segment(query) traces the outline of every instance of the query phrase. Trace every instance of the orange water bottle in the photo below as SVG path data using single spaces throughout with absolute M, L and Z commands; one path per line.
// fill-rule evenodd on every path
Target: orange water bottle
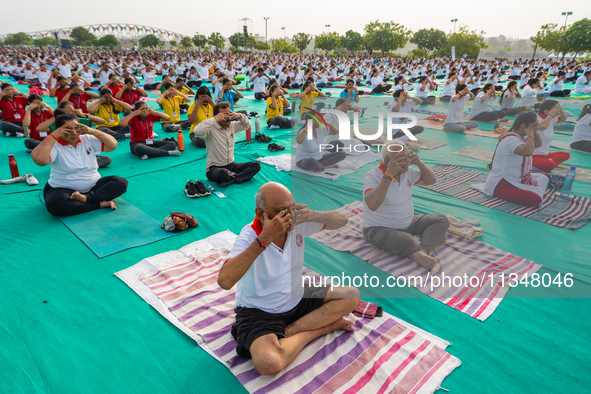
M 182 130 L 179 130 L 178 133 L 177 137 L 178 143 L 178 150 L 180 151 L 184 151 L 184 137 L 182 133 Z
M 9 165 L 11 173 L 12 178 L 16 178 L 20 176 L 19 173 L 16 161 L 13 154 L 10 154 L 8 155 L 9 159 Z

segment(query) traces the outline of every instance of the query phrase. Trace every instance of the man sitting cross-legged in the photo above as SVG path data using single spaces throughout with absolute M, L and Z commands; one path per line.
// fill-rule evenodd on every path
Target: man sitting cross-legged
M 359 303 L 359 290 L 347 286 L 334 288 L 305 286 L 302 280 L 302 272 L 304 256 L 304 238 L 323 229 L 337 229 L 347 224 L 348 220 L 344 215 L 335 211 L 322 212 L 310 210 L 306 205 L 295 203 L 289 190 L 281 184 L 272 182 L 263 185 L 255 196 L 255 220 L 243 228 L 219 273 L 218 284 L 226 290 L 236 285 L 236 321 L 232 328 L 232 334 L 237 342 L 237 352 L 241 357 L 252 358 L 254 366 L 261 375 L 275 375 L 287 367 L 309 342 L 337 330 L 353 331 L 353 323 L 343 317 L 355 310 Z
M 432 185 L 437 181 L 434 172 L 420 160 L 417 154 L 409 151 L 403 143 L 397 140 L 392 140 L 383 145 L 382 160 L 378 166 L 370 170 L 364 177 L 363 232 L 365 239 L 372 244 L 395 255 L 408 256 L 424 268 L 431 269 L 437 264 L 437 260 L 429 255 L 441 242 L 446 236 L 449 225 L 448 219 L 443 214 L 415 215 L 412 199 L 412 185 Z M 419 169 L 409 167 L 411 164 Z

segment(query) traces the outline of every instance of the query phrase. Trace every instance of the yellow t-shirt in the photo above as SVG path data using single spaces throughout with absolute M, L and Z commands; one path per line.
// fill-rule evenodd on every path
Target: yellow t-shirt
M 166 114 L 172 117 L 169 121 L 162 121 L 162 123 L 174 123 L 179 122 L 180 118 L 180 104 L 184 103 L 184 99 L 180 96 L 176 96 L 172 99 L 165 97 L 163 98 L 162 103 L 163 109 L 165 114 Z M 173 113 L 177 115 L 173 117 Z
M 179 92 L 184 95 L 186 96 L 186 95 L 190 94 L 190 90 L 185 87 L 183 87 Z
M 272 109 L 270 106 L 273 100 L 270 96 L 267 100 L 267 113 L 266 120 L 269 121 L 269 119 L 280 116 L 283 116 L 283 99 L 279 97 L 280 98 L 276 98 L 276 101 L 277 105 L 276 109 Z
M 310 92 L 303 97 L 301 98 L 300 117 L 304 114 L 310 111 L 304 107 L 308 107 L 313 108 L 315 99 L 319 94 L 316 92 Z
M 213 107 L 209 104 L 205 107 L 201 106 L 196 110 L 198 111 L 196 120 L 193 124 L 192 122 L 190 129 L 190 133 L 194 133 L 193 132 L 194 127 L 200 123 L 205 120 L 213 117 Z M 189 108 L 188 111 L 188 115 L 191 115 L 193 111 L 195 108 L 195 103 L 192 103 Z
M 118 125 L 120 120 L 119 115 L 120 112 L 123 112 L 123 108 L 119 104 L 115 103 L 109 104 L 103 104 L 99 105 L 99 106 L 95 112 L 95 115 L 103 119 L 106 122 L 100 126 L 113 127 Z M 108 122 L 111 118 L 114 122 Z

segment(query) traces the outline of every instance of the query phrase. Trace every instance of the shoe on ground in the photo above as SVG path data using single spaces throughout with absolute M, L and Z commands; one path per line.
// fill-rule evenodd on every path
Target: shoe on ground
M 142 155 L 141 158 L 143 160 L 147 160 L 148 158 L 148 156 L 146 155 Z
M 274 143 L 272 143 L 268 145 L 268 149 L 271 151 L 281 151 L 285 150 L 285 147 Z
M 270 142 L 272 139 L 272 138 L 265 135 L 266 134 L 258 133 L 260 134 L 256 134 L 255 139 L 256 141 L 264 143 Z
M 191 181 L 187 181 L 185 188 L 185 194 L 190 198 L 196 198 L 200 197 L 195 184 Z
M 25 175 L 26 179 L 26 183 L 30 186 L 34 186 L 39 184 L 38 180 L 31 174 L 27 174 Z
M 210 194 L 210 192 L 202 181 L 198 180 L 196 180 L 195 183 L 194 183 L 198 193 L 201 197 L 209 196 Z
M 280 129 L 280 126 L 276 125 L 272 125 L 268 128 L 272 130 L 276 129 Z
M 25 135 L 24 133 L 17 132 L 16 135 L 18 138 L 22 138 L 26 136 Z

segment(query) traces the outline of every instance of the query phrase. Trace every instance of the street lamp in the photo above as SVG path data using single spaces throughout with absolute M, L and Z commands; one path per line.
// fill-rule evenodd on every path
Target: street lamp
M 565 16 L 565 22 L 564 29 L 562 34 L 558 52 L 561 53 L 561 49 L 564 35 L 565 34 L 568 17 L 569 16 L 573 14 L 573 12 L 562 12 L 562 15 Z M 563 58 L 564 60 L 564 56 L 563 54 Z
M 451 19 L 451 22 L 454 23 L 454 28 L 453 39 L 452 43 L 455 44 L 456 25 L 456 24 L 458 20 L 456 17 L 455 19 Z
M 267 22 L 269 18 L 268 17 L 264 17 L 265 23 L 265 42 L 266 54 L 268 54 L 268 50 L 267 33 Z
M 285 27 L 283 27 L 280 29 L 284 31 L 284 41 L 286 37 L 285 32 Z
M 327 32 L 329 33 L 330 31 L 330 26 L 332 25 L 327 25 L 329 24 L 326 25 L 324 26 L 328 28 Z

